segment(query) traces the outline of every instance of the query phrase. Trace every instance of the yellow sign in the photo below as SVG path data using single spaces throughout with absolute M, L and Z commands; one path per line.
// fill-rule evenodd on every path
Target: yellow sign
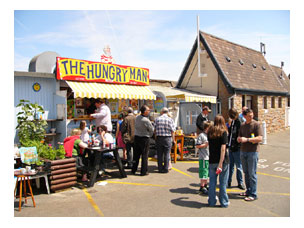
M 65 58 L 57 57 L 57 80 L 71 80 L 78 81 L 97 82 L 136 85 L 149 85 L 149 69 L 145 68 L 141 68 L 135 67 L 112 64 L 108 64 L 99 62 L 94 62 L 90 61 Z

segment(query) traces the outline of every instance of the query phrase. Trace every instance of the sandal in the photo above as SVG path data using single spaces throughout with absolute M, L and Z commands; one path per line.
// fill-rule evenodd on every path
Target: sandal
M 238 195 L 243 196 L 247 197 L 248 196 L 246 192 L 243 192 Z
M 246 201 L 254 201 L 256 199 L 250 196 L 247 197 L 243 199 Z

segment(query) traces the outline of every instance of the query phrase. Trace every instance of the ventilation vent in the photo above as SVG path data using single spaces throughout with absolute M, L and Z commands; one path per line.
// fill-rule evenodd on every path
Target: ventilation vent
M 225 57 L 227 61 L 227 62 L 231 62 L 231 59 L 227 56 L 225 56 Z
M 240 66 L 241 65 L 243 65 L 245 63 L 241 60 L 243 59 L 239 59 Z
M 252 64 L 252 65 L 255 69 L 257 67 L 256 64 Z

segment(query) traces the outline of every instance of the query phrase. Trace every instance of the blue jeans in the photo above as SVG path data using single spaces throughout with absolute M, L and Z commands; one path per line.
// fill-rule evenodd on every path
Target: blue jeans
M 240 152 L 239 150 L 234 152 L 233 153 L 230 149 L 229 152 L 229 158 L 230 162 L 229 167 L 229 174 L 228 183 L 232 184 L 230 183 L 232 182 L 232 178 L 234 171 L 234 165 L 235 165 L 237 170 L 236 172 L 236 176 L 238 184 L 239 185 L 243 184 L 243 173 L 241 161 L 240 156 Z
M 223 163 L 222 171 L 219 175 L 219 200 L 222 207 L 228 207 L 229 201 L 229 199 L 227 194 L 226 189 L 228 178 L 229 170 L 228 172 L 229 164 Z M 218 166 L 218 163 L 211 163 L 213 164 L 209 164 L 209 179 L 208 202 L 209 206 L 215 206 L 216 202 L 217 202 L 216 197 L 216 193 L 217 177 L 216 170 Z
M 168 172 L 168 166 L 170 158 L 170 153 L 172 145 L 172 137 L 170 136 L 160 137 L 162 136 L 157 136 L 156 141 L 157 156 L 158 162 L 158 168 L 159 172 L 165 171 L 163 172 Z
M 256 174 L 258 159 L 258 152 L 242 152 L 241 150 L 241 159 L 243 168 L 244 176 L 245 174 L 246 193 L 249 196 L 254 197 L 252 198 L 257 198 L 257 174 Z

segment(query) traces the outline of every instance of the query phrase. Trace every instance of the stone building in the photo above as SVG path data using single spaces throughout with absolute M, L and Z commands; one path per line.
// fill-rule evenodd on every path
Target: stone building
M 176 86 L 178 88 L 185 89 L 217 97 L 217 113 L 221 113 L 227 121 L 229 108 L 235 107 L 240 113 L 243 105 L 253 109 L 255 118 L 261 123 L 265 121 L 267 125 L 267 133 L 275 132 L 289 127 L 290 85 L 290 79 L 286 75 L 281 67 L 271 66 L 266 60 L 262 52 L 251 49 L 214 36 L 200 31 L 200 75 L 198 75 L 198 64 L 197 39 L 195 42 L 180 76 Z

